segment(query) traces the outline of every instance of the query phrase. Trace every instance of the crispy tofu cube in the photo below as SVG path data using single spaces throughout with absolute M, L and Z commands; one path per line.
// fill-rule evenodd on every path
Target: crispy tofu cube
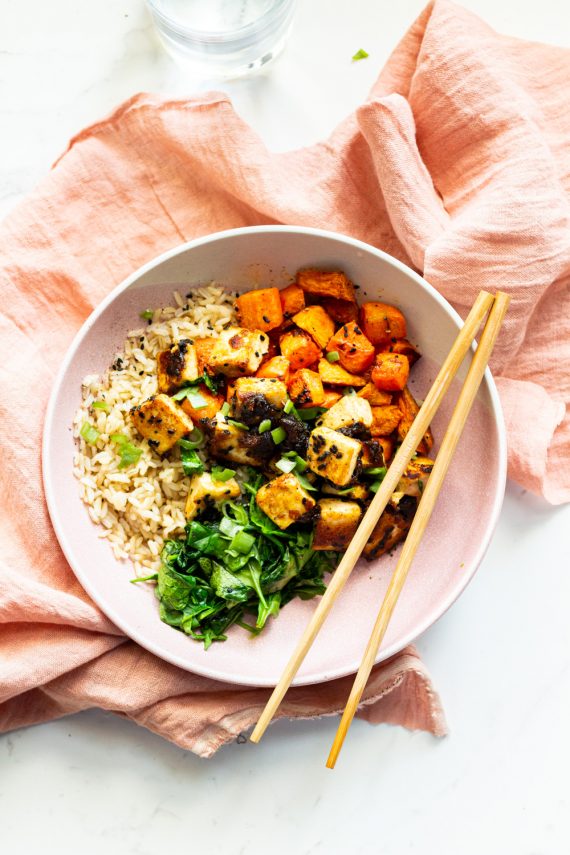
M 157 369 L 158 389 L 159 393 L 172 394 L 185 383 L 195 381 L 199 376 L 198 363 L 196 349 L 193 342 L 188 339 L 182 339 L 169 349 L 158 353 L 157 358 Z
M 243 465 L 259 466 L 262 461 L 250 451 L 247 447 L 242 444 L 243 436 L 245 432 L 229 424 L 221 413 L 218 413 L 215 418 L 214 428 L 209 437 L 209 448 L 211 456 Z
M 358 424 L 362 424 L 367 427 L 371 427 L 373 420 L 372 410 L 368 401 L 355 395 L 345 395 L 326 412 L 318 421 L 318 426 L 325 426 L 334 430 Z
M 140 434 L 147 439 L 150 446 L 159 454 L 163 454 L 175 445 L 178 440 L 182 438 L 193 429 L 193 422 L 177 403 L 165 394 L 159 394 L 150 398 L 130 411 L 132 421 Z
M 315 507 L 315 501 L 310 494 L 301 485 L 296 477 L 289 472 L 278 477 L 259 488 L 256 498 L 256 502 L 263 512 L 281 529 L 285 529 L 300 519 Z
M 193 519 L 211 505 L 236 498 L 240 495 L 240 489 L 236 480 L 232 478 L 224 482 L 214 480 L 208 471 L 192 476 L 185 508 L 185 515 L 188 520 Z
M 260 331 L 234 327 L 223 331 L 218 338 L 207 360 L 206 365 L 207 370 L 213 374 L 223 374 L 228 377 L 237 377 L 247 374 L 255 374 L 269 348 L 269 339 L 267 334 Z
M 420 497 L 433 469 L 434 461 L 425 457 L 416 457 L 409 462 L 401 478 L 396 487 L 395 493 L 400 493 L 418 498 Z
M 329 484 L 325 484 L 322 489 L 322 493 L 328 496 L 342 496 L 347 499 L 364 502 L 370 497 L 370 491 L 366 485 L 362 484 L 356 484 L 352 487 L 340 489 Z
M 315 427 L 310 436 L 307 457 L 308 466 L 312 471 L 339 486 L 344 486 L 348 484 L 353 476 L 362 446 L 361 442 L 338 432 L 327 427 Z
M 417 506 L 417 499 L 410 496 L 394 495 L 381 515 L 363 551 L 365 558 L 372 560 L 389 551 L 398 543 L 404 540 L 410 528 Z
M 271 378 L 243 377 L 237 379 L 233 385 L 233 394 L 229 400 L 232 407 L 232 413 L 235 419 L 247 422 L 258 421 L 268 418 L 282 410 L 288 398 L 287 387 L 283 381 Z
M 381 467 L 386 464 L 383 452 L 383 448 L 379 439 L 370 439 L 362 442 L 362 449 L 360 461 L 362 468 L 366 469 L 376 467 Z
M 317 502 L 318 515 L 313 534 L 312 549 L 317 550 L 334 550 L 338 551 L 345 550 L 349 545 L 360 521 L 362 510 L 356 502 L 337 499 L 322 499 Z

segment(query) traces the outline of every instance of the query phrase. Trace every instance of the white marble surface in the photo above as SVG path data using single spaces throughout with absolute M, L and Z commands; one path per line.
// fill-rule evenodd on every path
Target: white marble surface
M 562 855 L 570 850 L 570 812 L 568 782 L 570 687 L 570 508 L 553 509 L 511 485 L 492 546 L 474 582 L 450 612 L 418 642 L 444 700 L 452 734 L 444 740 L 356 721 L 334 774 L 323 767 L 336 722 L 278 723 L 259 746 L 232 744 L 207 763 L 112 715 L 94 712 L 0 737 L 0 843 L 3 853 L 119 854 L 198 850 L 213 855 L 260 855 L 265 852 L 335 855 L 456 855 Z M 213 87 L 211 81 L 188 79 L 174 67 L 158 47 L 141 0 L 0 0 L 0 215 L 8 212 L 44 175 L 74 132 L 112 109 L 121 100 L 140 90 L 182 95 Z M 394 44 L 423 6 L 422 0 L 400 0 L 397 4 L 370 0 L 303 0 L 287 52 L 266 76 L 221 85 L 270 147 L 277 151 L 308 144 L 327 134 L 363 97 Z M 566 0 L 471 0 L 466 4 L 496 27 L 517 36 L 570 45 Z M 371 53 L 368 60 L 352 65 L 349 58 L 361 46 Z

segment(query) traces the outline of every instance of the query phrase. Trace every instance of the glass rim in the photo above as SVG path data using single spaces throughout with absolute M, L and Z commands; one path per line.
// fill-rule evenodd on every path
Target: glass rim
M 186 27 L 177 20 L 166 14 L 157 6 L 157 0 L 147 0 L 148 5 L 153 13 L 169 28 L 183 35 L 214 42 L 228 39 L 232 41 L 237 38 L 243 38 L 257 32 L 260 28 L 264 28 L 270 21 L 271 16 L 287 7 L 295 5 L 295 0 L 276 0 L 273 6 L 267 10 L 256 20 L 235 29 L 225 31 L 204 30 Z

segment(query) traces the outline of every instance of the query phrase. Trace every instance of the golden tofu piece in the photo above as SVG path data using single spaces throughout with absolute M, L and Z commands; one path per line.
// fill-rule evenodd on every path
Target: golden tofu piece
M 218 413 L 215 418 L 215 424 L 214 429 L 210 436 L 209 443 L 209 449 L 212 456 L 243 465 L 259 466 L 262 461 L 252 453 L 240 442 L 245 432 L 229 424 L 221 413 Z
M 410 496 L 404 496 L 400 493 L 399 495 L 394 494 L 378 521 L 363 551 L 363 555 L 370 561 L 389 551 L 406 537 L 411 525 L 417 506 L 417 499 Z
M 140 405 L 131 409 L 130 413 L 133 423 L 141 435 L 148 440 L 149 445 L 159 454 L 163 454 L 175 445 L 182 438 L 193 430 L 193 422 L 177 403 L 165 394 L 158 394 L 145 401 Z
M 396 487 L 395 494 L 402 493 L 402 494 L 419 498 L 420 497 L 432 471 L 434 465 L 434 461 L 425 457 L 416 457 L 409 462 L 401 478 Z
M 195 381 L 199 376 L 197 353 L 193 342 L 188 339 L 182 339 L 169 349 L 158 353 L 157 358 L 157 369 L 158 389 L 159 393 L 171 394 L 178 390 L 184 383 Z
M 370 492 L 367 486 L 363 484 L 356 484 L 352 487 L 340 489 L 329 484 L 325 484 L 322 488 L 322 493 L 329 496 L 342 496 L 347 499 L 358 501 L 365 501 L 370 497 Z
M 338 551 L 345 550 L 349 545 L 358 527 L 363 511 L 355 501 L 343 501 L 339 499 L 320 499 L 317 504 L 319 514 L 314 528 L 312 546 L 313 550 L 334 550 Z
M 185 509 L 185 515 L 188 520 L 193 519 L 211 505 L 236 498 L 240 495 L 240 489 L 236 480 L 231 478 L 224 482 L 214 480 L 208 471 L 192 476 L 190 483 L 190 489 L 187 498 Z
M 370 404 L 367 400 L 356 395 L 345 395 L 325 413 L 322 416 L 317 423 L 318 426 L 325 426 L 334 430 L 345 427 L 349 427 L 359 423 L 369 428 L 371 427 L 373 420 L 372 410 Z
M 309 493 L 301 485 L 297 478 L 291 472 L 280 476 L 267 483 L 260 488 L 256 496 L 256 502 L 261 509 L 280 529 L 284 529 L 296 522 L 315 507 L 316 502 Z
M 236 420 L 262 419 L 271 417 L 273 411 L 282 411 L 288 398 L 287 387 L 283 381 L 277 379 L 250 377 L 241 377 L 236 380 L 233 386 L 233 393 L 230 399 L 233 414 Z
M 257 330 L 249 330 L 244 328 L 234 327 L 223 331 L 219 336 L 206 362 L 206 369 L 213 374 L 223 374 L 228 377 L 237 377 L 256 372 L 269 348 L 269 338 L 267 334 Z
M 323 426 L 314 428 L 310 436 L 307 457 L 308 466 L 312 471 L 339 486 L 346 486 L 352 479 L 362 446 L 361 442 L 329 428 Z
M 362 442 L 362 450 L 360 462 L 363 469 L 381 467 L 385 465 L 385 460 L 383 450 L 380 439 L 370 439 Z

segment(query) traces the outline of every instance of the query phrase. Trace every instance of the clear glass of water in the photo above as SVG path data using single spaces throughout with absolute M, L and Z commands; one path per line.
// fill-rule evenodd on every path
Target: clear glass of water
M 291 27 L 296 0 L 147 0 L 160 38 L 168 52 L 180 63 L 208 76 L 234 77 L 249 73 L 263 67 L 280 53 L 284 46 Z

